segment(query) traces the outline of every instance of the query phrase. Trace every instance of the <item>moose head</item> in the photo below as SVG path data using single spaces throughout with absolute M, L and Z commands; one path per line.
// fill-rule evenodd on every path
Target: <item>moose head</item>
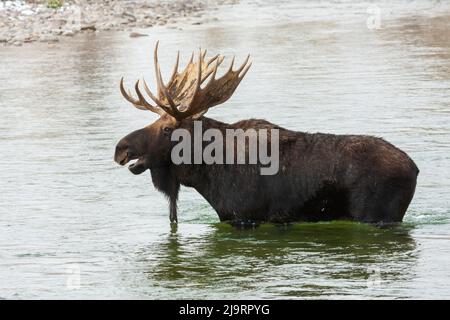
M 179 56 L 178 52 L 174 69 L 171 77 L 168 83 L 164 85 L 158 60 L 158 41 L 154 50 L 154 61 L 157 84 L 157 95 L 153 94 L 144 79 L 143 86 L 148 96 L 153 100 L 154 104 L 148 102 L 141 92 L 139 79 L 135 84 L 136 98 L 124 89 L 123 77 L 120 82 L 120 90 L 125 99 L 138 109 L 152 111 L 160 116 L 158 120 L 143 128 L 130 133 L 119 141 L 116 147 L 114 159 L 117 163 L 123 166 L 131 161 L 137 160 L 128 167 L 133 174 L 140 174 L 149 169 L 158 169 L 170 166 L 171 162 L 170 155 L 175 142 L 171 142 L 171 133 L 182 125 L 189 126 L 189 122 L 199 119 L 212 107 L 223 103 L 229 99 L 251 66 L 248 55 L 245 61 L 237 70 L 233 70 L 234 56 L 228 71 L 221 77 L 216 79 L 217 70 L 225 58 L 219 54 L 206 61 L 206 50 L 199 50 L 198 61 L 194 63 L 194 52 L 184 70 L 180 73 L 178 72 Z M 173 193 L 161 190 L 167 194 Z
M 223 56 L 217 55 L 206 61 L 206 50 L 199 50 L 198 62 L 194 63 L 194 53 L 183 72 L 178 73 L 179 57 L 179 51 L 171 78 L 166 86 L 163 81 L 158 60 L 158 41 L 154 51 L 154 60 L 157 85 L 157 97 L 152 92 L 144 80 L 144 88 L 146 92 L 156 105 L 147 102 L 139 88 L 139 79 L 135 85 L 137 99 L 124 89 L 122 77 L 120 84 L 120 90 L 125 99 L 139 109 L 151 111 L 158 114 L 160 118 L 148 126 L 133 132 L 121 139 L 117 145 L 114 160 L 122 166 L 133 160 L 138 160 L 129 166 L 129 170 L 134 174 L 140 174 L 148 169 L 167 165 L 170 160 L 170 154 L 173 143 L 170 138 L 172 131 L 180 126 L 182 122 L 197 120 L 212 107 L 225 102 L 230 98 L 250 67 L 249 55 L 238 70 L 233 70 L 234 57 L 228 70 L 223 76 L 217 79 L 215 77 L 219 66 L 224 60 Z M 209 79 L 206 85 L 202 89 L 202 84 Z

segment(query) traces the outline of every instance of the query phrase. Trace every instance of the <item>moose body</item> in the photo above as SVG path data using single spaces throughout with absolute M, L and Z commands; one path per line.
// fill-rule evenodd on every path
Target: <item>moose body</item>
M 264 120 L 255 119 L 240 121 L 234 124 L 227 124 L 204 117 L 196 121 L 202 121 L 203 130 L 214 128 L 225 132 L 226 129 L 245 129 L 276 128 L 280 132 L 279 155 L 279 172 L 274 175 L 260 175 L 259 164 L 185 164 L 175 165 L 169 161 L 163 165 L 150 168 L 153 184 L 173 202 L 170 208 L 174 210 L 180 184 L 197 190 L 216 211 L 221 221 L 287 222 L 298 221 L 320 221 L 342 219 L 369 222 L 397 222 L 401 221 L 414 194 L 418 170 L 413 161 L 402 151 L 382 139 L 369 136 L 352 135 L 310 134 L 283 129 Z M 118 145 L 126 145 L 129 153 L 139 154 L 131 147 L 134 134 L 129 138 L 125 137 Z M 192 121 L 181 122 L 180 127 L 192 132 Z
M 146 91 L 158 105 L 159 110 L 144 100 L 136 83 L 137 101 L 126 93 L 121 82 L 121 90 L 126 99 L 138 107 L 144 107 L 161 115 L 153 124 L 132 133 L 120 140 L 116 147 L 115 160 L 122 165 L 137 159 L 129 168 L 132 173 L 139 174 L 149 169 L 155 186 L 168 197 L 170 204 L 170 221 L 177 221 L 177 201 L 180 185 L 195 188 L 217 212 L 221 221 L 243 221 L 280 223 L 298 221 L 318 221 L 343 219 L 367 222 L 401 222 L 414 194 L 419 170 L 407 154 L 381 138 L 359 135 L 337 135 L 317 133 L 312 134 L 287 130 L 264 120 L 251 119 L 228 124 L 203 116 L 204 109 L 218 103 L 209 101 L 196 109 L 179 113 L 173 96 L 190 97 L 190 101 L 196 100 L 203 89 L 197 89 L 189 95 L 177 87 L 192 88 L 185 80 L 190 78 L 185 73 L 190 67 L 198 72 L 197 82 L 203 83 L 203 72 L 208 72 L 208 64 L 200 58 L 205 55 L 201 53 L 198 64 L 190 63 L 181 75 L 175 72 L 166 89 L 162 82 L 158 65 L 156 69 L 160 96 L 156 99 L 146 85 Z M 175 144 L 170 138 L 175 129 L 184 129 L 192 133 L 195 121 L 200 121 L 204 131 L 212 128 L 224 132 L 228 129 L 239 129 L 246 130 L 277 129 L 279 133 L 279 171 L 273 175 L 260 175 L 261 164 L 173 164 L 170 153 Z M 222 79 L 239 82 L 242 78 L 239 74 L 247 62 L 233 75 L 228 72 Z M 155 66 L 158 63 L 155 48 Z M 203 148 L 208 144 L 203 142 Z

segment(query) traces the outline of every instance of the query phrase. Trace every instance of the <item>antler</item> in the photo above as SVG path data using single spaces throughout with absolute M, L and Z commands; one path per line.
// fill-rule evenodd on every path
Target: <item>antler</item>
M 161 115 L 167 113 L 179 121 L 186 118 L 191 117 L 195 119 L 206 113 L 208 109 L 214 106 L 225 102 L 230 98 L 252 64 L 249 60 L 249 55 L 239 69 L 233 72 L 234 56 L 228 70 L 222 77 L 215 79 L 218 68 L 225 58 L 221 55 L 217 55 L 206 61 L 206 50 L 199 50 L 198 62 L 193 62 L 194 52 L 186 67 L 181 73 L 178 73 L 179 57 L 179 52 L 178 52 L 175 66 L 170 80 L 166 86 L 163 81 L 159 64 L 157 52 L 159 41 L 155 45 L 154 56 L 155 71 L 157 82 L 157 97 L 152 93 L 144 79 L 144 88 L 146 92 L 156 104 L 155 106 L 146 101 L 139 89 L 139 81 L 136 82 L 135 89 L 139 99 L 134 99 L 131 94 L 126 92 L 123 86 L 123 77 L 120 83 L 120 89 L 123 96 L 137 108 L 143 110 L 149 110 Z M 201 89 L 201 85 L 209 78 L 209 80 L 205 87 Z

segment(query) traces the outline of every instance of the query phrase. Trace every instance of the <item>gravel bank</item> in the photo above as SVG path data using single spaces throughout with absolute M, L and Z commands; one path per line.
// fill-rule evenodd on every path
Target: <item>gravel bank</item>
M 190 18 L 192 24 L 202 24 L 202 14 L 205 10 L 218 5 L 222 1 L 213 1 L 209 0 L 201 1 L 196 0 L 184 1 L 178 0 L 174 1 L 112 0 L 99 1 L 80 0 L 64 1 L 62 6 L 58 8 L 48 8 L 49 1 L 1 1 L 0 3 L 0 45 L 20 45 L 34 41 L 49 42 L 58 42 L 61 36 L 73 36 L 81 32 L 94 32 L 110 30 L 130 30 L 130 37 L 136 37 L 144 35 L 132 30 L 136 28 L 147 28 L 157 25 L 174 24 L 180 20 Z

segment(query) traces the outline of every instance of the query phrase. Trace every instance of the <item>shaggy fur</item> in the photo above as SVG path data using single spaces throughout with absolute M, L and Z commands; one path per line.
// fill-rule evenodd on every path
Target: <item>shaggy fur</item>
M 179 126 L 193 132 L 193 120 L 185 120 L 178 122 L 163 116 L 152 125 L 132 133 L 118 142 L 115 158 L 122 165 L 132 159 L 145 159 L 129 170 L 137 175 L 150 168 L 154 185 L 167 196 L 170 202 L 170 211 L 171 221 L 176 221 L 176 203 L 180 185 L 194 188 L 205 198 L 218 214 L 221 221 L 289 222 L 298 221 L 318 221 L 344 219 L 366 222 L 401 222 L 414 193 L 419 170 L 407 154 L 381 138 L 359 135 L 335 135 L 318 133 L 312 134 L 287 130 L 264 120 L 250 119 L 231 124 L 227 124 L 205 117 L 200 118 L 204 130 L 216 128 L 224 132 L 228 128 L 279 129 L 280 139 L 279 149 L 280 161 L 278 174 L 270 176 L 260 175 L 260 165 L 224 165 L 188 164 L 174 165 L 170 160 L 170 151 L 174 144 L 164 128 L 169 127 L 171 131 Z

